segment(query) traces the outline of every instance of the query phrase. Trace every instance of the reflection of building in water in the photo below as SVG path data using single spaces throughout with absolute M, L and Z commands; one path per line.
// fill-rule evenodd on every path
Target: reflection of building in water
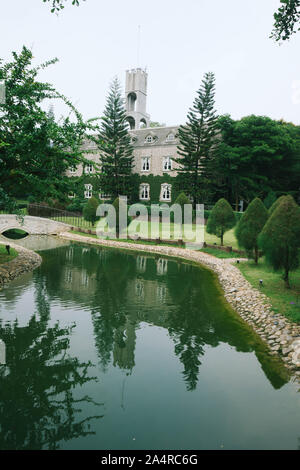
M 113 352 L 114 366 L 117 366 L 122 369 L 132 370 L 135 364 L 135 355 L 136 333 L 135 331 L 137 326 L 135 322 L 130 318 L 126 318 L 126 323 L 115 331 L 114 340 L 114 348 Z
M 71 246 L 66 250 L 66 260 L 68 261 L 72 261 L 73 259 L 74 252 L 74 248 L 75 247 Z
M 159 302 L 165 302 L 167 294 L 167 287 L 163 284 L 158 284 L 157 287 L 156 291 L 157 295 L 157 298 Z
M 68 268 L 67 270 L 66 268 L 65 275 L 65 280 L 69 285 L 72 281 L 72 269 Z
M 84 287 L 88 287 L 89 281 L 89 276 L 86 270 L 83 270 L 82 273 L 82 284 Z
M 138 298 L 144 300 L 145 293 L 144 288 L 144 281 L 140 280 L 141 279 L 136 279 L 135 288 L 136 294 Z
M 168 260 L 165 258 L 159 258 L 157 261 L 157 274 L 159 275 L 163 275 L 167 274 L 168 268 Z
M 83 296 L 87 298 L 89 297 L 93 297 L 97 291 L 98 287 L 98 282 L 96 278 L 96 273 L 89 274 L 88 271 L 83 268 L 79 268 L 74 266 L 70 267 L 66 264 L 63 268 L 63 279 L 65 280 L 64 287 L 63 285 L 65 291 L 71 293 L 73 297 L 77 295 Z
M 147 257 L 145 256 L 137 256 L 136 262 L 137 270 L 138 272 L 143 273 L 146 271 L 147 261 Z

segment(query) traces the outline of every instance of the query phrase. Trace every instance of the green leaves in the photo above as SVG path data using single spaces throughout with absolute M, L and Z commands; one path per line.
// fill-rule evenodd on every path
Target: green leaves
M 110 88 L 105 107 L 104 114 L 101 120 L 100 132 L 96 141 L 101 153 L 101 162 L 102 170 L 100 176 L 99 175 L 101 190 L 114 198 L 120 195 L 131 195 L 132 189 L 133 148 L 131 144 L 131 138 L 128 131 L 128 126 L 126 113 L 121 95 L 119 80 L 115 78 Z
M 214 234 L 221 239 L 221 245 L 223 245 L 223 237 L 225 232 L 231 229 L 235 225 L 236 221 L 234 213 L 230 205 L 226 200 L 222 198 L 216 203 L 211 212 L 208 219 L 206 227 L 207 233 Z
M 272 266 L 275 271 L 284 270 L 284 279 L 288 288 L 290 283 L 288 282 L 289 271 L 294 270 L 299 266 L 300 229 L 300 209 L 291 196 L 284 196 L 277 205 L 270 216 L 261 233 L 258 240 L 259 246 L 263 249 L 267 262 Z
M 295 33 L 300 30 L 299 24 L 300 16 L 300 0 L 281 0 L 281 4 L 283 4 L 274 14 L 274 21 L 275 19 L 273 30 L 270 37 L 278 41 L 283 40 L 281 41 L 289 40 L 291 36 Z
M 66 176 L 67 169 L 84 161 L 81 145 L 87 129 L 93 129 L 92 125 L 84 122 L 80 114 L 68 99 L 54 89 L 51 84 L 38 81 L 39 71 L 57 62 L 56 58 L 36 67 L 32 66 L 33 55 L 31 51 L 24 46 L 20 53 L 13 52 L 13 61 L 4 64 L 0 61 L 0 76 L 6 81 L 6 102 L 0 106 L 1 115 L 0 120 L 0 183 L 9 196 L 22 197 L 31 194 L 38 200 L 45 200 L 52 197 L 62 199 L 67 198 L 69 180 Z M 62 99 L 70 110 L 72 117 L 62 118 L 57 123 L 53 112 L 48 113 L 43 109 L 44 99 Z
M 243 248 L 247 251 L 250 256 L 254 258 L 256 263 L 258 259 L 258 237 L 264 226 L 268 218 L 268 212 L 266 208 L 262 202 L 259 198 L 255 198 L 249 205 L 247 209 L 243 214 L 236 228 L 235 233 L 239 246 Z
M 178 173 L 178 177 L 179 187 L 192 197 L 194 205 L 207 198 L 212 172 L 211 163 L 217 142 L 216 140 L 217 130 L 217 117 L 214 108 L 215 78 L 213 73 L 210 72 L 205 74 L 193 104 L 188 113 L 186 125 L 179 127 L 178 134 L 180 143 L 178 149 L 178 154 L 182 157 L 175 160 L 179 164 Z
M 300 128 L 292 124 L 273 120 L 267 117 L 251 115 L 243 118 L 238 121 L 234 121 L 228 116 L 220 116 L 219 123 L 222 133 L 222 141 L 219 146 L 217 156 L 215 160 L 215 177 L 219 184 L 220 190 L 230 201 L 238 203 L 240 199 L 249 201 L 257 196 L 263 197 L 269 192 L 297 191 L 299 176 L 299 157 L 300 147 L 299 142 Z

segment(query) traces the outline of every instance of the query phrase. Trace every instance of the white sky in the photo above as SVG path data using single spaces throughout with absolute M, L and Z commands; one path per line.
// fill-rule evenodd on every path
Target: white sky
M 50 13 L 50 6 L 39 0 L 0 0 L 0 57 L 6 60 L 10 59 L 12 51 L 20 51 L 24 44 L 33 50 L 36 64 L 57 56 L 61 62 L 50 67 L 40 75 L 40 79 L 51 82 L 61 92 L 70 98 L 87 119 L 102 114 L 105 102 L 105 96 L 112 78 L 117 74 L 124 85 L 125 70 L 139 65 L 148 69 L 148 110 L 152 119 L 171 125 L 183 123 L 205 72 L 212 71 L 216 73 L 216 107 L 219 114 L 228 113 L 236 119 L 253 113 L 300 124 L 300 73 L 299 60 L 300 32 L 292 38 L 290 42 L 279 45 L 269 38 L 273 22 L 273 14 L 279 4 L 279 0 L 154 0 L 150 1 L 136 0 L 87 0 L 78 7 L 73 7 L 70 0 L 59 16 Z M 137 49 L 138 25 L 141 26 L 140 64 L 137 64 Z M 62 105 L 55 105 L 56 115 L 64 111 Z

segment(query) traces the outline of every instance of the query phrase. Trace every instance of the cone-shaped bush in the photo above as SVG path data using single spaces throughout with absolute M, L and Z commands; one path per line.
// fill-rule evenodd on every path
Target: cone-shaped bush
M 268 211 L 269 211 L 269 216 L 271 216 L 275 210 L 287 196 L 285 195 L 280 196 L 277 200 L 276 198 L 276 200 L 271 206 Z
M 291 196 L 287 196 L 282 199 L 280 203 L 269 218 L 262 231 L 258 239 L 259 246 L 263 249 L 267 262 L 272 266 L 275 271 L 283 270 L 283 279 L 289 289 L 289 272 L 295 270 L 299 265 L 300 230 L 300 209 Z
M 93 197 L 91 198 L 90 198 L 85 206 L 84 205 L 83 212 L 83 216 L 85 220 L 91 222 L 94 227 L 94 225 L 97 219 L 96 212 L 100 202 L 97 198 Z
M 209 216 L 206 228 L 207 233 L 213 234 L 220 238 L 221 242 L 221 245 L 223 245 L 223 239 L 225 232 L 233 228 L 236 222 L 234 213 L 230 205 L 226 200 L 222 198 L 216 203 L 211 212 Z
M 236 228 L 235 233 L 239 246 L 247 251 L 248 256 L 254 259 L 256 264 L 258 261 L 258 237 L 264 226 L 268 218 L 268 212 L 266 208 L 262 202 L 259 198 L 255 198 L 249 205 L 247 209 L 243 214 Z
M 184 192 L 181 192 L 177 197 L 175 201 L 175 204 L 179 204 L 181 207 L 183 212 L 184 208 L 184 205 L 187 204 L 191 204 L 191 202 Z

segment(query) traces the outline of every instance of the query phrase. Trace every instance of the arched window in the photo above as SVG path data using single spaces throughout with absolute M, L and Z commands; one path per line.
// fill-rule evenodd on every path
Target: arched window
M 171 201 L 171 185 L 166 183 L 161 185 L 161 195 L 160 199 L 164 201 Z
M 175 139 L 175 135 L 173 133 L 169 133 L 166 139 L 168 141 L 174 141 Z
M 136 101 L 137 97 L 135 93 L 133 92 L 132 92 L 127 95 L 127 107 L 128 111 L 133 111 L 134 113 L 135 109 Z
M 85 186 L 84 197 L 88 199 L 92 197 L 92 185 L 90 184 L 85 184 Z
M 150 171 L 150 157 L 142 157 L 141 160 L 141 171 Z
M 145 140 L 146 143 L 152 143 L 153 141 L 153 137 L 150 135 L 148 135 Z
M 147 126 L 147 124 L 145 119 L 143 117 L 140 121 L 140 127 L 139 125 L 140 129 L 148 127 Z
M 126 119 L 128 123 L 131 130 L 134 130 L 135 128 L 135 120 L 132 116 L 128 116 Z
M 140 186 L 140 200 L 149 200 L 150 198 L 150 188 L 149 184 L 145 183 L 142 183 Z
M 93 173 L 94 168 L 92 164 L 89 164 L 85 165 L 84 171 L 86 174 L 90 174 Z
M 164 157 L 163 160 L 163 171 L 171 171 L 172 169 L 172 161 L 171 157 Z

